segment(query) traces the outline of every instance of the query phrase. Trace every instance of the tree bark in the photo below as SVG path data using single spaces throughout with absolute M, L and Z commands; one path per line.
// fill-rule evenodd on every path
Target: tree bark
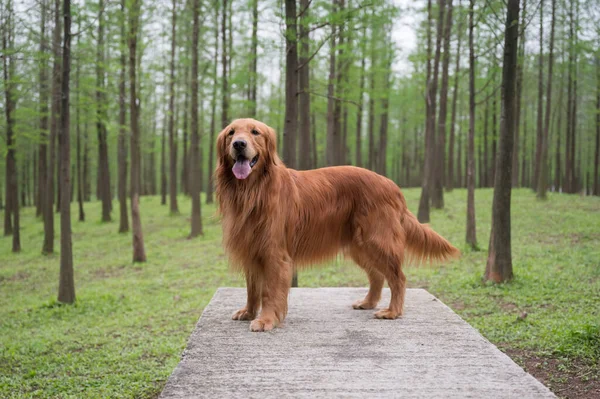
M 521 41 L 519 45 L 517 71 L 517 80 L 516 84 L 517 96 L 516 102 L 515 131 L 512 168 L 513 169 L 512 182 L 512 187 L 514 188 L 519 187 L 519 137 L 521 113 L 521 109 L 523 88 L 523 81 L 525 57 L 526 27 L 526 10 L 527 0 L 523 0 L 523 8 L 521 14 L 521 28 L 522 30 Z
M 366 51 L 365 46 L 361 43 L 361 67 L 360 72 L 359 95 L 358 100 L 356 129 L 355 160 L 355 166 L 362 167 L 362 129 L 363 107 L 363 103 L 365 80 L 365 69 Z M 362 40 L 367 40 L 366 29 L 366 25 L 363 30 Z
M 538 71 L 538 91 L 537 114 L 537 126 L 536 149 L 535 156 L 534 173 L 532 185 L 533 191 L 537 190 L 537 184 L 539 179 L 543 137 L 543 10 L 544 0 L 540 0 L 540 4 L 539 8 L 540 12 L 539 52 Z
M 127 134 L 126 117 L 126 70 L 127 58 L 126 51 L 127 43 L 125 15 L 126 11 L 126 4 L 125 0 L 121 0 L 121 46 L 120 65 L 119 94 L 119 125 L 118 148 L 118 191 L 120 214 L 119 233 L 129 232 L 129 225 L 127 207 L 127 146 L 126 138 Z
M 49 139 L 48 164 L 46 188 L 46 200 L 44 213 L 44 240 L 42 254 L 51 254 L 54 250 L 54 217 L 53 213 L 54 193 L 54 173 L 56 162 L 56 142 L 57 132 L 59 128 L 60 103 L 61 73 L 61 51 L 60 47 L 61 37 L 60 0 L 55 0 L 54 5 L 54 20 L 55 24 L 53 34 L 53 44 L 52 42 L 53 54 L 52 91 L 51 108 L 50 135 Z
M 221 128 L 224 129 L 229 123 L 228 110 L 229 112 L 229 98 L 228 75 L 228 53 L 226 29 L 227 29 L 227 22 L 228 0 L 223 0 L 223 8 L 221 28 L 222 38 L 222 52 L 221 56 L 222 62 L 222 90 L 221 97 L 222 95 L 221 118 Z
M 443 188 L 445 156 L 446 136 L 447 103 L 449 79 L 450 47 L 453 7 L 452 0 L 447 0 L 446 20 L 445 22 L 443 38 L 444 54 L 442 65 L 442 82 L 440 94 L 440 105 L 439 109 L 437 141 L 435 151 L 433 181 L 431 197 L 432 201 L 432 206 L 437 209 L 441 209 L 444 207 Z
M 447 171 L 445 183 L 446 190 L 449 192 L 453 190 L 454 186 L 454 162 L 456 118 L 458 93 L 459 88 L 460 60 L 461 43 L 462 39 L 463 28 L 462 17 L 459 21 L 457 33 L 457 42 L 456 61 L 454 73 L 454 84 L 452 101 L 451 120 L 450 133 L 448 149 L 448 156 Z M 462 9 L 462 0 L 459 0 L 459 13 Z M 457 164 L 460 165 L 460 159 Z M 461 176 L 459 171 L 458 176 Z M 459 154 L 460 152 L 460 145 L 459 147 Z M 458 168 L 460 171 L 460 166 Z
M 64 32 L 62 58 L 62 71 L 61 116 L 60 120 L 61 128 L 59 139 L 60 155 L 61 159 L 60 182 L 63 197 L 60 204 L 61 212 L 60 225 L 61 223 L 60 270 L 58 296 L 58 302 L 72 304 L 75 300 L 75 295 L 71 230 L 71 221 L 70 202 L 67 196 L 71 189 L 71 178 L 70 173 L 71 169 L 70 156 L 70 109 L 69 105 L 70 99 L 69 87 L 70 81 L 70 75 L 71 19 L 70 0 L 64 0 L 63 4 L 64 22 Z
M 298 123 L 298 76 L 297 69 L 298 65 L 297 42 L 296 0 L 285 0 L 286 26 L 285 39 L 286 37 L 285 95 L 286 99 L 285 104 L 285 120 L 283 136 L 283 159 L 287 166 L 291 168 L 296 168 L 297 137 Z
M 146 257 L 139 204 L 140 186 L 140 143 L 139 120 L 139 100 L 137 94 L 137 37 L 139 28 L 140 8 L 140 0 L 132 0 L 129 12 L 129 35 L 128 39 L 129 55 L 130 109 L 131 138 L 130 142 L 131 154 L 131 168 L 130 184 L 132 228 L 132 232 L 133 262 L 146 262 Z
M 248 112 L 250 117 L 256 118 L 257 110 L 257 79 L 258 77 L 257 68 L 258 52 L 257 54 L 258 44 L 257 30 L 258 22 L 258 0 L 251 0 L 252 4 L 252 28 L 249 75 L 248 102 Z M 303 7 L 302 5 L 305 0 L 301 0 L 301 7 Z
M 311 168 L 311 150 L 310 123 L 311 125 L 310 110 L 311 106 L 310 102 L 309 57 L 310 44 L 309 31 L 309 13 L 308 9 L 311 2 L 310 0 L 300 0 L 300 9 L 301 14 L 299 26 L 300 48 L 300 54 L 299 63 L 301 67 L 298 72 L 299 92 L 299 150 L 300 152 L 298 164 L 299 169 L 303 170 L 307 170 Z
M 600 56 L 596 55 L 596 60 L 597 87 L 596 100 L 596 132 L 595 147 L 594 164 L 593 191 L 593 195 L 600 196 L 600 179 L 599 175 L 600 157 Z M 560 162 L 557 160 L 557 164 Z
M 96 124 L 98 139 L 98 154 L 99 192 L 102 203 L 102 221 L 107 222 L 111 221 L 111 194 L 109 164 L 106 122 L 107 118 L 106 111 L 105 87 L 104 54 L 104 0 L 99 0 L 98 25 L 97 39 L 96 82 Z
M 176 41 L 176 22 L 177 14 L 176 10 L 177 4 L 176 0 L 172 0 L 172 26 L 171 49 L 170 70 L 169 93 L 169 117 L 168 121 L 169 137 L 169 194 L 170 214 L 178 214 L 179 212 L 177 201 L 177 151 L 175 134 L 174 117 L 175 111 L 174 107 L 175 95 L 175 67 Z
M 439 15 L 437 22 L 436 47 L 433 68 L 433 75 L 430 76 L 430 43 L 431 13 L 431 5 L 428 1 L 428 61 L 427 74 L 428 78 L 426 103 L 427 107 L 425 162 L 421 195 L 417 218 L 422 223 L 428 223 L 430 219 L 430 200 L 432 192 L 434 168 L 435 162 L 435 146 L 436 140 L 435 129 L 437 101 L 437 91 L 443 29 L 444 14 L 445 8 L 445 0 L 438 0 Z
M 511 280 L 513 276 L 511 246 L 511 207 L 512 157 L 514 134 L 514 112 L 515 114 L 517 57 L 519 30 L 519 0 L 508 0 L 507 9 L 502 76 L 502 95 L 501 124 L 497 158 L 492 211 L 492 226 L 490 238 L 490 246 L 484 279 L 498 283 Z
M 475 186 L 474 153 L 475 110 L 475 69 L 474 38 L 474 0 L 470 0 L 469 13 L 469 125 L 467 157 L 467 166 L 466 170 L 467 176 L 466 182 L 468 191 L 467 198 L 467 213 L 466 242 L 473 249 L 477 248 L 476 230 L 475 207 L 474 194 Z
M 213 69 L 213 81 L 211 101 L 211 117 L 209 139 L 208 175 L 209 181 L 206 194 L 206 203 L 210 204 L 214 202 L 213 196 L 214 188 L 213 174 L 214 166 L 214 158 L 215 136 L 217 130 L 216 125 L 216 115 L 217 93 L 218 80 L 217 71 L 219 47 L 219 35 L 218 24 L 215 24 L 215 45 Z M 219 1 L 216 1 L 215 12 L 215 21 L 218 21 L 219 13 Z M 258 0 L 254 0 L 256 7 Z
M 85 221 L 85 214 L 83 202 L 82 168 L 81 163 L 81 126 L 80 111 L 81 107 L 80 96 L 80 68 L 81 62 L 77 62 L 76 73 L 76 94 L 77 98 L 76 119 L 76 169 L 78 212 L 78 221 Z M 78 17 L 78 31 L 81 31 L 81 17 Z M 79 43 L 81 35 L 77 35 L 77 50 L 80 46 Z
M 326 153 L 326 162 L 327 166 L 332 166 L 337 164 L 337 157 L 338 143 L 339 141 L 336 136 L 340 133 L 336 132 L 335 109 L 335 102 L 334 98 L 335 94 L 336 58 L 336 54 L 335 50 L 336 44 L 336 24 L 331 23 L 331 32 L 329 62 L 329 72 L 327 88 L 327 130 Z M 332 14 L 336 14 L 337 0 L 333 0 Z
M 46 35 L 46 0 L 41 0 L 40 45 L 40 90 L 39 94 L 40 100 L 40 137 L 38 167 L 38 182 L 36 216 L 42 216 L 45 207 L 46 197 L 46 186 L 48 175 L 47 145 L 48 135 L 48 83 L 47 58 L 47 47 L 48 45 Z
M 191 88 L 191 144 L 190 153 L 191 195 L 192 206 L 191 221 L 191 230 L 190 237 L 195 237 L 203 234 L 201 215 L 200 190 L 200 178 L 201 170 L 199 170 L 199 144 L 198 113 L 198 52 L 199 30 L 199 12 L 200 7 L 199 0 L 192 0 L 193 14 L 192 45 Z M 224 80 L 226 80 L 226 56 L 223 56 L 223 62 Z M 223 123 L 226 121 L 226 107 L 227 103 L 224 99 Z M 223 14 L 225 23 L 226 8 L 226 0 L 224 0 Z M 225 29 L 223 26 L 223 42 L 225 51 Z
M 554 39 L 555 31 L 555 22 L 556 0 L 552 0 L 552 12 L 551 29 L 548 62 L 548 72 L 547 87 L 544 129 L 542 138 L 538 180 L 537 185 L 537 197 L 540 199 L 546 199 L 547 195 L 546 196 L 548 181 L 548 167 L 548 144 L 549 140 L 551 104 L 553 76 Z

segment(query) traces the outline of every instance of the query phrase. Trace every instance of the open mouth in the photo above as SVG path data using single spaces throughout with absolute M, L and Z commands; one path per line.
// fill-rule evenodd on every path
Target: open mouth
M 245 179 L 250 175 L 252 167 L 254 167 L 258 160 L 258 154 L 251 160 L 247 159 L 244 155 L 239 155 L 232 169 L 233 172 L 236 178 L 241 180 Z

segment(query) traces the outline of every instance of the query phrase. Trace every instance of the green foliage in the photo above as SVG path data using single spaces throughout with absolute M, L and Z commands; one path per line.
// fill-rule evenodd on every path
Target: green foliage
M 58 255 L 44 257 L 39 253 L 44 229 L 31 208 L 23 209 L 22 237 L 23 253 L 10 254 L 10 238 L 0 238 L 0 397 L 156 397 L 179 359 L 187 339 L 203 309 L 218 286 L 243 286 L 243 279 L 230 271 L 221 244 L 221 232 L 214 206 L 204 207 L 205 237 L 187 240 L 190 203 L 187 197 L 178 198 L 182 214 L 170 216 L 157 197 L 143 197 L 141 202 L 148 263 L 131 264 L 131 235 L 117 233 L 117 222 L 100 224 L 100 203 L 86 203 L 89 222 L 73 224 L 73 242 L 77 304 L 65 307 L 55 301 L 58 276 Z M 405 267 L 410 287 L 425 287 L 451 307 L 495 344 L 597 363 L 599 359 L 600 247 L 600 199 L 552 194 L 542 209 L 529 189 L 513 191 L 513 251 L 516 279 L 509 284 L 489 285 L 481 283 L 487 251 L 471 252 L 464 243 L 466 191 L 456 190 L 446 195 L 446 209 L 432 211 L 432 226 L 463 250 L 462 259 L 442 267 Z M 300 286 L 365 286 L 368 280 L 359 268 L 341 258 L 326 265 L 299 272 Z M 476 191 L 477 224 L 480 243 L 488 242 L 492 190 Z M 420 190 L 406 189 L 405 194 L 409 206 L 415 213 Z M 73 205 L 73 221 L 78 209 Z M 527 318 L 518 317 L 527 311 Z

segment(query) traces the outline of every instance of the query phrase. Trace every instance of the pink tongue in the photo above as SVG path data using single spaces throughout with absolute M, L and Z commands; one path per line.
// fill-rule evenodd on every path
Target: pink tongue
M 245 160 L 241 161 L 239 160 L 235 162 L 235 163 L 232 170 L 237 179 L 246 179 L 249 175 L 251 171 L 250 163 L 249 160 Z

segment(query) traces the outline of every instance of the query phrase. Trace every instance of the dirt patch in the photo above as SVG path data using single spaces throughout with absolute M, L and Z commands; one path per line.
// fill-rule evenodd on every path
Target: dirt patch
M 550 389 L 559 397 L 571 399 L 595 399 L 600 398 L 600 365 L 591 363 L 576 359 L 565 359 L 548 356 L 541 356 L 525 350 L 509 348 L 505 345 L 499 345 L 507 355 Z

